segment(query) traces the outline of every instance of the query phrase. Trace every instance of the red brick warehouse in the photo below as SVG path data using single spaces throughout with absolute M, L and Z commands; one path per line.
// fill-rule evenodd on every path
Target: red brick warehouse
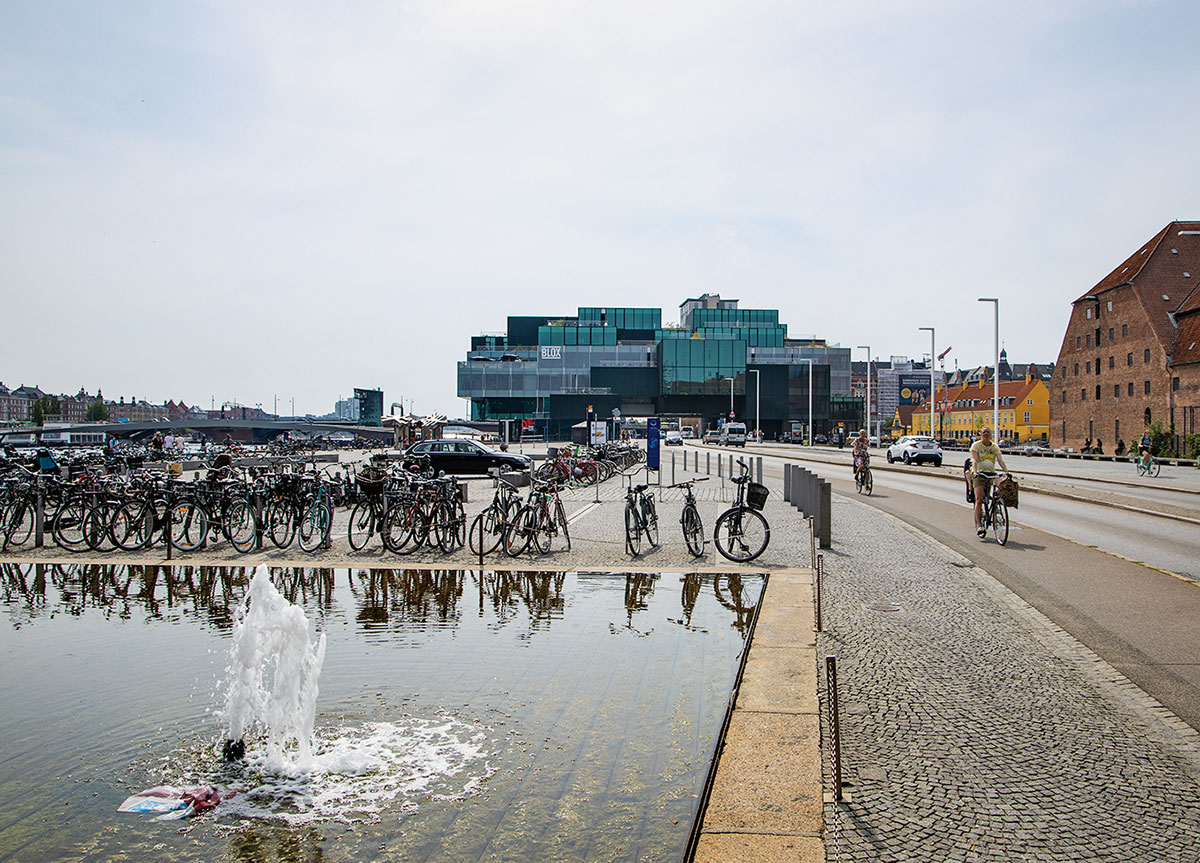
M 1164 430 L 1172 434 L 1179 450 L 1184 435 L 1197 433 L 1200 410 L 1200 249 L 1200 222 L 1171 222 L 1083 296 L 1075 299 L 1050 388 L 1050 445 L 1081 448 L 1086 440 L 1103 440 L 1105 452 L 1112 453 L 1119 438 L 1131 447 L 1151 420 L 1161 420 Z

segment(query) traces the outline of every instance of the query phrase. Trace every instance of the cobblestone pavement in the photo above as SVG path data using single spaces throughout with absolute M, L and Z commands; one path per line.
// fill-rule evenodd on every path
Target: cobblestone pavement
M 818 638 L 818 657 L 837 656 L 844 774 L 850 793 L 849 802 L 825 804 L 827 860 L 1032 861 L 1200 861 L 1200 736 L 968 560 L 885 514 L 841 496 L 834 505 L 835 549 L 824 552 L 823 607 L 825 632 Z M 826 746 L 826 786 L 832 787 Z

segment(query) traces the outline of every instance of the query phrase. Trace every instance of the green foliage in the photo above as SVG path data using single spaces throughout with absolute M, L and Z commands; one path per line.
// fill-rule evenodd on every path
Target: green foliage
M 32 418 L 35 425 L 43 425 L 46 419 L 50 417 L 55 417 L 61 415 L 61 407 L 60 402 L 57 396 L 47 394 L 35 401 L 32 408 Z
M 1200 459 L 1200 434 L 1188 434 L 1184 440 L 1184 449 L 1185 457 L 1193 459 Z
M 98 400 L 90 405 L 85 416 L 85 420 L 93 422 L 101 422 L 109 420 L 110 415 L 106 405 L 102 401 Z
M 1177 453 L 1174 451 L 1171 430 L 1164 430 L 1161 419 L 1153 419 L 1147 428 L 1151 437 L 1151 451 L 1153 455 L 1160 457 L 1177 457 Z

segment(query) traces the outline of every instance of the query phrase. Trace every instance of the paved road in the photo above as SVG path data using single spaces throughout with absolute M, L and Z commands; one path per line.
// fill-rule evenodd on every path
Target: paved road
M 1200 583 L 1188 581 L 1058 535 L 1057 531 L 1019 524 L 1004 548 L 975 536 L 960 484 L 913 471 L 879 473 L 874 494 L 869 498 L 856 495 L 843 465 L 816 471 L 830 480 L 834 492 L 895 516 L 974 562 L 1177 714 L 1192 727 L 1200 730 Z M 1092 518 L 1132 520 L 1134 513 L 1027 494 L 1018 513 L 1053 510 L 1084 511 Z M 1197 531 L 1192 526 L 1143 515 L 1148 525 L 1185 533 L 1194 544 Z M 782 476 L 783 459 L 766 459 L 765 474 Z M 1194 568 L 1199 551 L 1190 560 Z

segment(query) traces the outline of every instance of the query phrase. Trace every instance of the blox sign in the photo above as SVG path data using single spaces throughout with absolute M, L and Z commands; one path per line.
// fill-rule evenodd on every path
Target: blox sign
M 540 358 L 544 359 L 561 360 L 561 346 L 542 346 L 540 349 Z

